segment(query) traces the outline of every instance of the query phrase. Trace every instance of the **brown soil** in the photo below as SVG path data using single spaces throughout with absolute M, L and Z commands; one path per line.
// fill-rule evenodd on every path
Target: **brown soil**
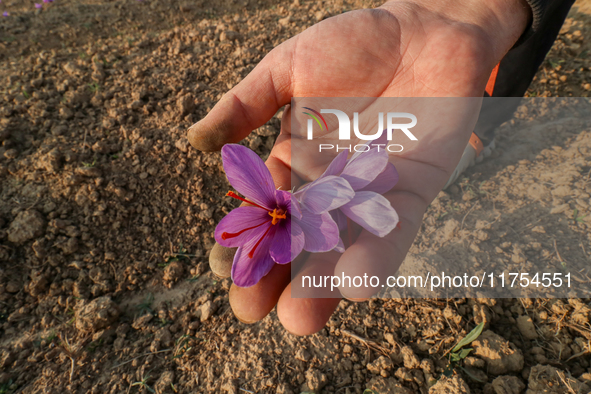
M 319 20 L 350 9 L 378 4 L 370 1 L 297 1 L 291 4 L 274 0 L 128 1 L 58 0 L 35 12 L 32 1 L 4 0 L 0 5 L 12 15 L 0 20 L 0 315 L 0 393 L 250 392 L 265 393 L 359 393 L 370 387 L 381 393 L 523 393 L 584 393 L 591 390 L 591 305 L 589 299 L 551 300 L 533 299 L 375 300 L 365 303 L 343 302 L 322 332 L 304 339 L 285 333 L 273 313 L 261 322 L 247 327 L 233 317 L 228 302 L 229 280 L 216 280 L 206 264 L 215 225 L 234 205 L 221 197 L 228 188 L 218 155 L 193 151 L 184 136 L 186 128 L 208 112 L 222 93 L 242 79 L 271 48 Z M 560 262 L 588 260 L 591 252 L 591 130 L 572 129 L 512 132 L 519 119 L 500 131 L 500 146 L 493 159 L 475 167 L 455 186 L 432 203 L 411 255 L 419 257 L 428 250 L 447 258 L 476 258 L 555 259 Z M 579 1 L 528 94 L 532 96 L 589 96 L 591 89 L 590 1 Z M 450 348 L 482 320 L 487 330 L 474 346 L 474 352 L 452 378 L 441 378 Z M 280 122 L 275 118 L 248 138 L 248 145 L 264 157 L 272 145 Z

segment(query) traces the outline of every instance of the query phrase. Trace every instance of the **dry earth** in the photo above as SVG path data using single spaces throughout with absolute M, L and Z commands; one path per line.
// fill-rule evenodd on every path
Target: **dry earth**
M 215 224 L 235 205 L 222 197 L 228 187 L 217 154 L 202 154 L 190 148 L 184 134 L 187 127 L 207 113 L 222 93 L 242 79 L 271 48 L 319 20 L 351 9 L 378 4 L 367 1 L 298 1 L 254 0 L 141 1 L 57 0 L 36 12 L 31 0 L 4 0 L 0 6 L 11 13 L 0 26 L 0 393 L 195 393 L 214 392 L 298 393 L 303 392 L 362 393 L 367 387 L 385 393 L 588 393 L 591 389 L 591 308 L 590 299 L 522 299 L 374 300 L 360 304 L 344 301 L 322 332 L 309 337 L 295 337 L 283 331 L 274 314 L 249 327 L 234 319 L 227 300 L 228 280 L 216 280 L 206 264 Z M 523 109 L 514 121 L 502 127 L 494 159 L 472 168 L 459 183 L 433 201 L 412 252 L 415 257 L 430 251 L 446 258 L 467 258 L 475 261 L 545 259 L 561 262 L 591 261 L 591 131 L 567 124 L 543 128 L 522 127 L 529 117 Z M 529 96 L 588 96 L 591 89 L 591 2 L 578 2 L 530 90 Z M 450 378 L 442 378 L 450 348 L 479 322 L 486 322 L 486 332 L 473 344 L 474 352 Z M 272 145 L 280 122 L 275 118 L 246 140 L 263 157 Z

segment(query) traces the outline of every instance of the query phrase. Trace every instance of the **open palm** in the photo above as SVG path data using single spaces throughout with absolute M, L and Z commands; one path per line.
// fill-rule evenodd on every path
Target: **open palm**
M 278 46 L 239 84 L 225 95 L 207 117 L 192 127 L 189 132 L 189 139 L 196 148 L 207 151 L 219 150 L 224 143 L 241 141 L 254 129 L 268 121 L 280 107 L 289 104 L 294 97 L 481 97 L 491 70 L 517 39 L 527 20 L 527 13 L 507 16 L 518 20 L 499 19 L 495 9 L 483 8 L 480 13 L 473 8 L 469 16 L 463 11 L 455 12 L 453 6 L 458 2 L 446 2 L 451 6 L 437 9 L 414 2 L 389 2 L 379 9 L 354 11 L 325 20 Z M 408 151 L 392 159 L 400 175 L 399 183 L 386 196 L 399 214 L 401 226 L 382 239 L 362 230 L 355 242 L 342 255 L 335 252 L 311 255 L 304 267 L 321 267 L 322 274 L 375 275 L 382 277 L 393 274 L 403 260 L 417 233 L 426 208 L 443 186 L 460 158 L 476 120 L 474 108 L 455 110 L 452 115 L 438 114 L 431 127 L 423 128 L 418 142 Z M 230 302 L 236 315 L 241 321 L 252 322 L 262 319 L 276 305 L 279 318 L 288 331 L 298 334 L 310 334 L 322 328 L 338 303 L 337 298 L 291 298 L 290 267 L 278 265 L 255 286 L 248 288 L 231 287 Z M 287 106 L 282 122 L 282 129 L 267 163 L 277 186 L 285 190 L 292 188 L 291 172 L 301 175 L 301 181 L 313 180 L 321 169 L 300 168 L 292 158 L 291 111 Z M 371 295 L 370 289 L 342 289 L 346 297 L 363 299 Z M 502 0 L 519 8 L 518 0 Z M 503 36 L 496 36 L 489 31 L 503 31 Z M 417 111 L 427 111 L 423 105 Z M 367 262 L 360 267 L 359 261 Z

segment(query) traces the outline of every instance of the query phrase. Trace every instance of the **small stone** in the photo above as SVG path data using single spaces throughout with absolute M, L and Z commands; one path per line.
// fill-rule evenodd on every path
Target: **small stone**
M 150 322 L 153 318 L 153 314 L 149 313 L 138 317 L 133 321 L 132 326 L 134 329 L 138 330 L 142 330 L 147 328 Z
M 302 348 L 298 348 L 296 351 L 295 356 L 295 358 L 302 361 L 307 362 L 311 359 L 311 355 L 310 354 L 306 349 Z
M 165 269 L 163 279 L 168 282 L 175 282 L 179 280 L 182 276 L 184 272 L 184 264 L 178 261 L 172 261 Z
M 29 285 L 29 294 L 34 297 L 37 297 L 43 293 L 47 288 L 48 283 L 47 279 L 45 275 L 36 275 L 31 281 Z
M 17 283 L 13 281 L 11 281 L 7 283 L 5 289 L 8 293 L 17 293 L 21 288 L 21 286 Z
M 314 368 L 311 368 L 306 371 L 306 379 L 307 385 L 309 390 L 315 393 L 319 392 L 327 384 L 328 380 L 326 375 L 320 371 Z
M 74 115 L 73 111 L 66 107 L 61 107 L 59 110 L 59 114 L 61 118 L 67 120 L 71 119 Z
M 517 326 L 520 332 L 526 340 L 533 340 L 538 338 L 538 334 L 530 316 L 525 315 L 517 317 Z
M 192 96 L 187 94 L 177 100 L 177 106 L 180 118 L 192 112 L 195 107 L 195 104 L 193 99 Z
M 76 312 L 76 328 L 81 331 L 89 332 L 93 332 L 107 327 L 116 321 L 120 313 L 118 306 L 108 296 L 104 296 L 93 300 Z
M 326 15 L 324 11 L 320 10 L 315 13 L 315 19 L 318 21 L 320 21 L 324 19 Z
M 292 20 L 291 15 L 289 15 L 283 18 L 279 19 L 278 23 L 282 26 L 286 26 L 290 24 Z
M 371 363 L 367 363 L 367 369 L 372 373 L 378 375 L 388 371 L 392 368 L 393 364 L 391 359 L 389 357 L 381 356 L 375 360 Z
M 42 215 L 38 211 L 32 210 L 26 210 L 19 213 L 8 229 L 8 240 L 13 243 L 17 244 L 21 244 L 29 240 L 43 235 L 45 226 L 45 221 Z
M 495 394 L 521 394 L 526 387 L 524 383 L 518 378 L 514 376 L 500 376 L 493 380 L 492 384 L 492 388 Z
M 175 147 L 180 150 L 180 151 L 185 153 L 188 151 L 190 144 L 187 138 L 185 137 L 180 137 L 175 143 Z
M 560 204 L 562 205 L 554 206 L 550 211 L 550 213 L 553 214 L 557 214 L 562 213 L 570 209 L 569 204 Z
M 102 172 L 99 168 L 95 167 L 80 167 L 75 170 L 76 175 L 77 174 L 86 177 L 97 178 L 102 176 Z
M 173 341 L 172 340 L 172 336 L 170 331 L 168 327 L 163 327 L 156 332 L 154 336 L 154 341 L 156 341 L 160 344 L 165 347 L 171 346 Z
M 213 247 L 210 254 L 209 259 L 210 267 L 213 273 L 221 278 L 231 277 L 231 270 L 233 261 L 237 248 L 230 248 L 224 247 L 216 243 Z
M 200 307 L 201 313 L 201 319 L 200 317 L 201 322 L 203 322 L 207 320 L 214 314 L 217 309 L 217 305 L 216 305 L 210 300 L 206 302 Z
M 414 377 L 410 370 L 404 367 L 401 367 L 396 370 L 395 375 L 399 380 L 411 382 L 414 380 Z
M 64 134 L 67 130 L 67 127 L 63 125 L 58 125 L 51 128 L 51 134 L 55 136 L 59 136 Z
M 230 30 L 225 30 L 227 31 L 223 31 L 220 35 L 220 41 L 232 41 L 239 40 L 240 38 L 240 34 L 237 32 Z
M 104 154 L 109 153 L 110 149 L 109 145 L 106 142 L 102 141 L 97 141 L 91 148 L 94 152 Z

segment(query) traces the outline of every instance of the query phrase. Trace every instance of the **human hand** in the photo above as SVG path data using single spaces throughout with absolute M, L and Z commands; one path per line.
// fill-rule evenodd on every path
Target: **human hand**
M 529 9 L 525 2 L 516 0 L 468 1 L 436 0 L 390 1 L 378 9 L 354 11 L 325 20 L 282 44 L 269 53 L 245 79 L 226 94 L 207 116 L 189 130 L 189 139 L 193 146 L 204 151 L 218 151 L 224 143 L 239 141 L 271 118 L 280 107 L 290 103 L 292 97 L 481 97 L 490 72 L 525 29 L 529 15 Z M 341 271 L 353 276 L 359 269 L 357 262 L 361 259 L 370 263 L 362 268 L 369 275 L 395 271 L 404 258 L 418 231 L 426 207 L 438 193 L 453 170 L 472 131 L 468 127 L 439 131 L 437 147 L 429 146 L 430 138 L 422 138 L 423 145 L 394 162 L 400 174 L 399 183 L 386 196 L 399 214 L 402 230 L 396 229 L 383 239 L 362 231 L 354 244 L 342 255 L 333 252 L 311 255 L 305 265 L 320 266 L 338 275 Z M 244 322 L 255 322 L 266 316 L 276 304 L 279 318 L 288 331 L 302 335 L 313 333 L 322 328 L 340 300 L 334 298 L 291 298 L 290 265 L 277 265 L 257 285 L 247 288 L 231 287 L 230 302 L 236 316 Z M 291 189 L 291 112 L 288 107 L 284 113 L 281 132 L 267 162 L 277 187 L 287 190 Z M 369 293 L 345 293 L 349 298 L 365 298 Z M 224 263 L 231 265 L 231 254 L 225 252 Z M 395 262 L 387 267 L 378 263 L 386 260 Z M 294 173 L 304 174 L 308 172 L 294 167 Z M 214 259 L 220 250 L 217 244 L 212 254 Z

